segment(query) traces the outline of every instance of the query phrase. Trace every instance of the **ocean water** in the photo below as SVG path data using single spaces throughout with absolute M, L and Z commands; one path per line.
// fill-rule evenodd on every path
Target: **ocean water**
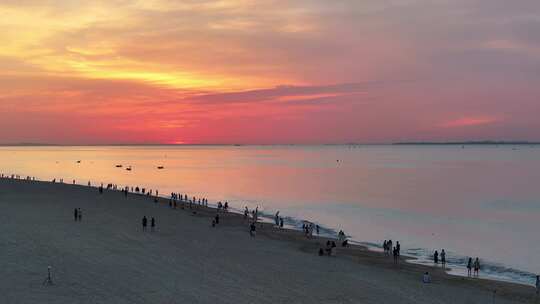
M 376 248 L 386 239 L 399 240 L 405 254 L 417 258 L 416 263 L 430 264 L 433 250 L 445 249 L 451 273 L 462 275 L 467 272 L 464 267 L 467 257 L 480 257 L 482 267 L 480 276 L 533 285 L 535 274 L 540 272 L 540 146 L 518 145 L 420 146 L 362 145 L 326 146 L 98 146 L 76 147 L 0 147 L 0 173 L 35 177 L 41 180 L 63 179 L 67 183 L 88 184 L 110 183 L 158 189 L 163 197 L 174 191 L 207 198 L 212 202 L 227 201 L 236 209 L 259 207 L 269 217 L 279 210 L 289 227 L 299 227 L 303 219 L 320 224 L 325 234 L 333 234 L 342 228 L 354 241 Z M 132 171 L 124 170 L 131 165 Z M 165 166 L 161 171 L 156 166 Z

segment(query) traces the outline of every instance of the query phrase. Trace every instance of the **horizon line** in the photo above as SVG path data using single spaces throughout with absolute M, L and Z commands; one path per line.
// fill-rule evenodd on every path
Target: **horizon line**
M 60 144 L 52 143 L 24 143 L 0 143 L 0 147 L 40 147 L 63 146 L 149 146 L 323 146 L 366 145 L 540 145 L 540 141 L 515 140 L 511 141 L 503 140 L 468 140 L 466 141 L 408 141 L 386 142 L 356 142 L 334 143 L 98 143 L 78 144 L 64 143 Z

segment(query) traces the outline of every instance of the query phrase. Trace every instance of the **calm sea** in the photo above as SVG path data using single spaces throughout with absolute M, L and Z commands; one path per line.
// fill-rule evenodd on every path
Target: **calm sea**
M 212 202 L 227 200 L 236 209 L 259 206 L 268 216 L 279 210 L 289 226 L 299 227 L 302 219 L 319 223 L 327 234 L 342 229 L 354 240 L 377 248 L 386 239 L 399 240 L 406 254 L 419 258 L 418 263 L 430 264 L 432 252 L 444 248 L 453 273 L 463 274 L 466 256 L 480 257 L 483 267 L 481 276 L 529 284 L 534 282 L 533 273 L 540 273 L 540 147 L 524 145 L 432 146 L 345 145 L 341 146 L 170 146 L 0 147 L 0 171 L 5 174 L 29 175 L 44 180 L 63 178 L 66 183 L 75 180 L 79 184 L 112 183 L 158 189 L 163 196 L 174 191 L 207 198 Z M 132 171 L 124 170 L 131 165 Z

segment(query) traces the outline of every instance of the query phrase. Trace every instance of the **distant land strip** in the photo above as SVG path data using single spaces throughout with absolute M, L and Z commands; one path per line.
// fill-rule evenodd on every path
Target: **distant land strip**
M 392 145 L 540 145 L 540 142 L 518 141 L 464 141 L 462 142 L 400 142 L 392 143 Z
M 359 146 L 382 145 L 540 145 L 540 142 L 534 141 L 465 141 L 433 142 L 429 141 L 423 142 L 405 142 L 383 143 L 358 143 L 354 142 L 346 143 L 323 143 L 319 144 L 285 143 L 273 143 L 269 144 L 263 143 L 244 144 L 210 143 L 195 143 L 191 144 L 185 143 L 181 144 L 159 143 L 124 143 L 76 144 L 32 143 L 0 143 L 0 147 L 49 147 L 94 146 L 176 146 L 248 146 Z

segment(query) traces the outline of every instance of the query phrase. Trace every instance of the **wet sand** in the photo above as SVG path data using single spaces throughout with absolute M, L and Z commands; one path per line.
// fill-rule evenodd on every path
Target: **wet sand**
M 336 257 L 318 256 L 318 249 L 325 246 L 326 238 L 306 239 L 301 232 L 276 228 L 269 224 L 257 224 L 257 236 L 251 237 L 248 232 L 248 224 L 241 215 L 231 213 L 223 214 L 217 227 L 211 227 L 211 220 L 216 213 L 216 209 L 200 207 L 194 210 L 168 207 L 168 200 L 160 199 L 157 204 L 150 197 L 130 193 L 127 198 L 119 191 L 106 191 L 101 195 L 96 188 L 56 183 L 0 179 L 0 259 L 2 263 L 0 290 L 4 303 L 286 303 L 491 303 L 494 298 L 496 303 L 540 303 L 532 287 L 509 283 L 452 276 L 445 274 L 441 269 L 407 263 L 403 260 L 395 266 L 391 257 L 357 246 L 338 249 Z M 144 215 L 157 218 L 157 230 L 142 232 L 141 219 Z M 42 285 L 51 264 L 54 286 Z M 420 281 L 425 270 L 432 274 L 432 284 L 424 284 Z M 81 208 L 83 215 L 81 222 L 74 222 L 73 208 Z

